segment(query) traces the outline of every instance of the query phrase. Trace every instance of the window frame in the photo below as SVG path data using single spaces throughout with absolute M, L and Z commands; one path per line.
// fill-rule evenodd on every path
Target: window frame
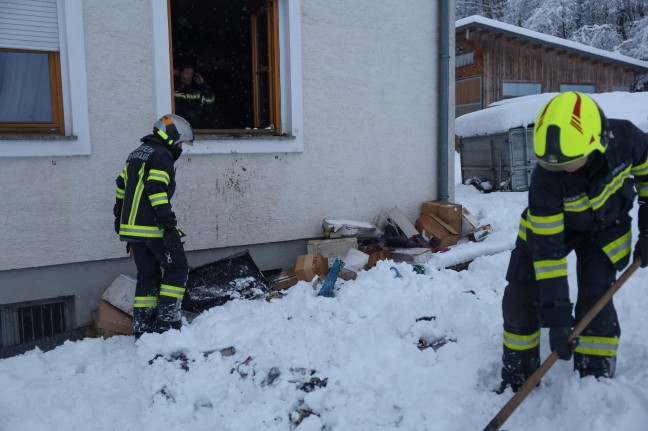
M 518 97 L 521 97 L 529 95 L 542 94 L 542 83 L 533 81 L 501 81 L 501 98 L 502 100 L 506 99 L 510 99 Z M 513 86 L 520 85 L 536 85 L 539 87 L 539 91 L 535 93 L 530 93 L 518 95 L 504 95 L 504 86 L 508 84 L 513 85 Z
M 591 94 L 596 93 L 596 84 L 578 84 L 564 83 L 559 85 L 559 92 L 561 93 L 571 91 L 575 91 L 587 94 Z M 582 87 L 590 87 L 592 91 L 582 91 L 585 89 Z
M 91 148 L 89 122 L 83 18 L 83 7 L 82 2 L 75 0 L 57 0 L 57 7 L 59 42 L 59 50 L 60 80 L 62 111 L 65 135 L 22 134 L 8 135 L 0 135 L 1 158 L 20 157 L 40 157 L 82 155 L 91 155 Z
M 0 52 L 22 53 L 35 54 L 46 54 L 48 58 L 50 97 L 52 116 L 52 122 L 0 122 L 0 134 L 5 136 L 26 135 L 65 136 L 65 130 L 62 93 L 60 57 L 59 52 L 53 51 L 18 49 L 6 48 L 0 47 Z
M 278 5 L 277 18 L 277 32 L 279 51 L 277 58 L 279 73 L 276 78 L 279 82 L 280 102 L 278 107 L 281 121 L 276 127 L 281 127 L 282 135 L 244 135 L 238 130 L 229 135 L 215 134 L 198 134 L 193 146 L 186 146 L 183 154 L 209 154 L 303 152 L 304 148 L 303 137 L 303 116 L 301 58 L 301 16 L 299 0 L 277 0 Z M 173 111 L 173 78 L 171 45 L 169 21 L 169 1 L 152 3 L 155 89 L 156 93 L 156 115 L 160 116 Z

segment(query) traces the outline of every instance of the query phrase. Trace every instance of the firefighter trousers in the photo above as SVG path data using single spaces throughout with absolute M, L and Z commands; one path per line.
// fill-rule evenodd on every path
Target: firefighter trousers
M 161 332 L 170 328 L 174 323 L 179 321 L 179 313 L 188 275 L 188 264 L 182 243 L 169 253 L 165 248 L 162 239 L 154 239 L 146 242 L 133 242 L 129 243 L 132 249 L 137 269 L 137 281 L 134 302 L 134 332 L 136 337 L 147 332 Z
M 533 264 L 525 241 L 518 238 L 515 249 L 512 251 L 506 278 L 509 283 L 505 290 L 502 302 L 504 335 L 502 378 L 504 383 L 512 386 L 515 391 L 538 367 L 540 363 L 540 333 L 541 325 L 538 313 L 539 293 L 535 278 Z M 612 377 L 615 371 L 618 342 L 621 333 L 617 315 L 613 302 L 609 301 L 582 333 L 574 353 L 574 368 L 581 376 Z M 575 251 L 577 260 L 577 271 L 578 291 L 575 309 L 575 322 L 579 321 L 610 287 L 616 278 L 616 269 L 601 249 L 587 237 L 575 242 L 568 252 Z

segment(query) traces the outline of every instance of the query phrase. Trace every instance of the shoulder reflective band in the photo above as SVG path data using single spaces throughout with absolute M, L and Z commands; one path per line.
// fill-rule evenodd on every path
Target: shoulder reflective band
M 562 213 L 549 216 L 537 216 L 529 212 L 528 217 L 533 233 L 539 235 L 551 235 L 560 233 L 564 231 L 564 214 Z
M 533 263 L 536 277 L 537 281 L 554 278 L 567 276 L 567 258 L 563 258 L 558 260 L 551 260 L 537 261 Z
M 115 195 L 117 199 L 121 199 L 123 200 L 125 195 L 125 191 L 122 189 L 118 187 L 116 190 L 116 194 Z
M 149 172 L 149 177 L 148 175 L 147 181 L 159 181 L 163 183 L 168 186 L 170 179 L 168 173 L 162 170 L 151 169 Z
M 592 208 L 596 210 L 602 207 L 610 196 L 621 188 L 625 180 L 630 177 L 630 172 L 631 166 L 628 167 L 615 176 L 610 183 L 606 184 L 603 190 L 600 195 L 591 199 Z
M 520 335 L 509 332 L 504 330 L 503 342 L 505 346 L 513 350 L 528 350 L 536 347 L 539 345 L 541 332 L 539 330 L 533 334 L 527 335 Z
M 623 236 L 612 242 L 604 246 L 603 250 L 608 257 L 612 263 L 616 263 L 622 259 L 630 254 L 631 248 L 631 231 L 629 231 L 623 235 Z
M 587 336 L 581 335 L 579 338 L 579 343 L 575 349 L 575 352 L 589 355 L 613 357 L 617 356 L 619 340 L 620 339 L 612 337 L 605 337 Z
M 166 192 L 164 192 L 155 194 L 149 196 L 149 199 L 153 207 L 163 204 L 167 204 L 169 203 L 168 196 Z
M 185 288 L 173 286 L 165 284 L 160 285 L 160 296 L 167 296 L 182 299 L 184 295 L 185 289 Z

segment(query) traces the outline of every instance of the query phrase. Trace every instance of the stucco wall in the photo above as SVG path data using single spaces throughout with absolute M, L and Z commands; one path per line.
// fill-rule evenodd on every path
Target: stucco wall
M 177 164 L 178 192 L 173 201 L 180 227 L 188 233 L 186 249 L 195 250 L 319 237 L 322 218 L 330 217 L 370 221 L 382 211 L 397 205 L 412 221 L 417 217 L 421 201 L 436 198 L 436 15 L 436 3 L 425 0 L 385 1 L 301 0 L 301 10 L 304 129 L 304 153 L 269 154 L 220 154 L 183 156 Z M 153 48 L 150 1 L 113 0 L 83 3 L 86 60 L 92 152 L 90 156 L 0 159 L 2 199 L 2 245 L 0 249 L 0 269 L 15 269 L 122 257 L 124 248 L 113 232 L 114 177 L 119 173 L 127 155 L 149 131 L 155 118 L 155 95 L 152 60 Z

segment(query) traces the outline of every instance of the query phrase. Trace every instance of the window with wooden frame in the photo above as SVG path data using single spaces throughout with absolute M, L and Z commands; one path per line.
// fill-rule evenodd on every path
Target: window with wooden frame
M 65 135 L 64 122 L 62 89 L 57 5 L 56 0 L 26 0 L 19 2 L 9 1 L 0 8 L 0 135 Z
M 60 62 L 58 52 L 47 52 L 27 50 L 17 50 L 0 48 L 0 133 L 14 135 L 64 135 L 64 130 Z
M 198 135 L 281 135 L 281 104 L 279 56 L 278 0 L 191 0 L 169 0 L 171 49 L 174 113 L 184 117 L 191 123 Z

